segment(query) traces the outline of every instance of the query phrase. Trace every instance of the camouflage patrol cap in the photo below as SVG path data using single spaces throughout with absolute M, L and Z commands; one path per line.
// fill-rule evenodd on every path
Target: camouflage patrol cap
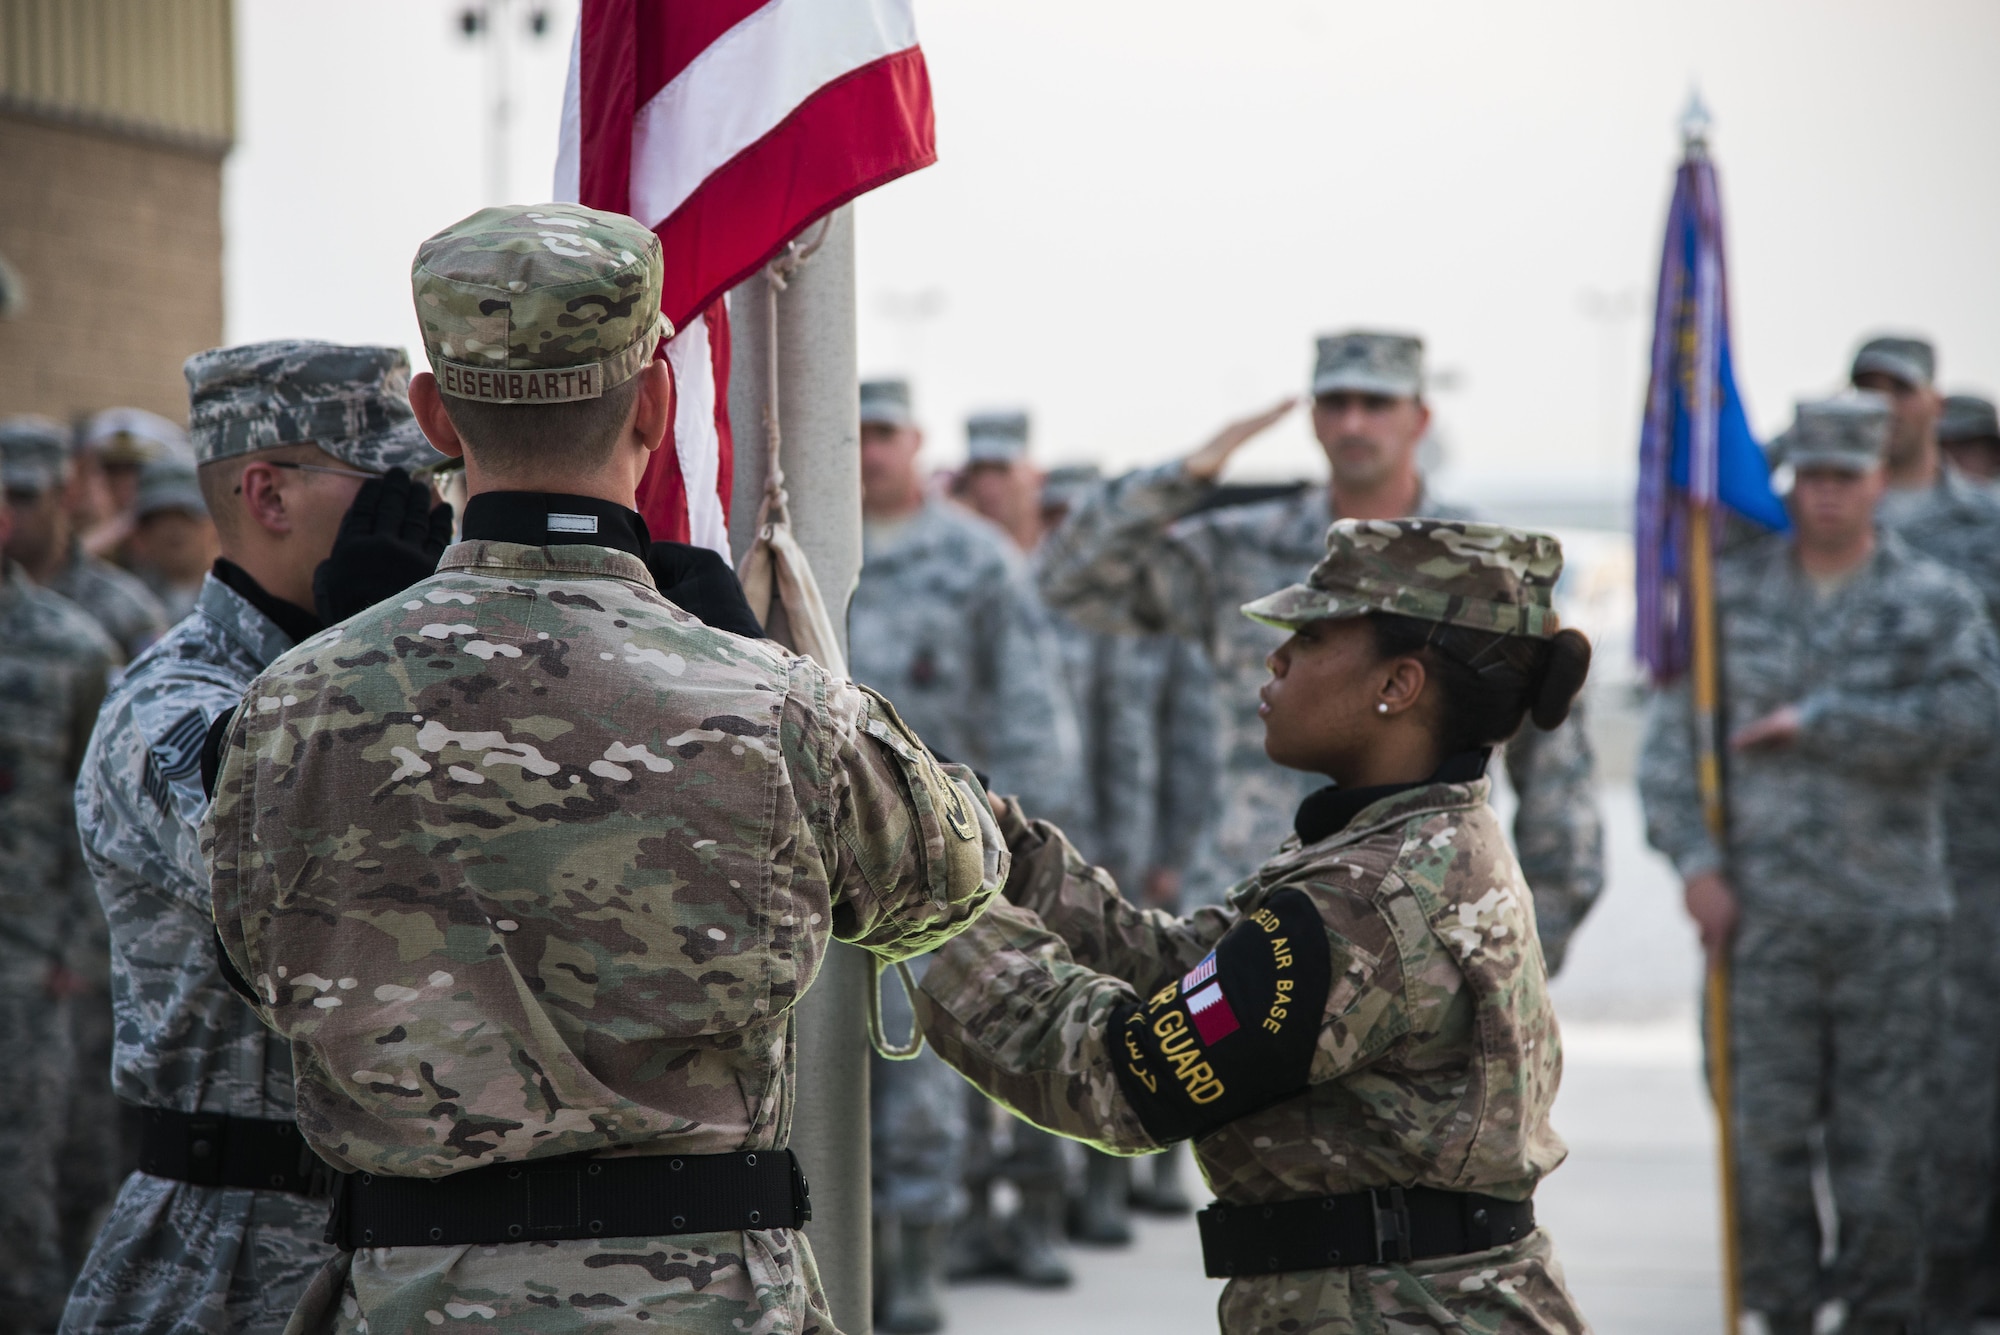
M 139 472 L 133 512 L 136 519 L 143 519 L 154 514 L 176 510 L 199 516 L 207 516 L 209 512 L 199 486 L 195 464 L 185 459 L 169 455 L 144 465 Z
M 1088 496 L 1102 486 L 1102 472 L 1096 464 L 1068 464 L 1050 469 L 1043 480 L 1041 503 L 1044 508 L 1060 507 L 1074 509 Z
M 969 416 L 966 423 L 968 461 L 972 463 L 997 462 L 1011 462 L 1025 457 L 1028 451 L 1030 424 L 1028 412 L 1019 410 L 977 412 Z
M 664 263 L 658 237 L 631 217 L 569 203 L 485 208 L 427 239 L 418 250 L 412 269 L 413 296 L 429 360 L 442 392 L 460 398 L 503 404 L 547 404 L 595 398 L 639 374 L 672 328 L 660 311 Z
M 1822 399 L 1801 401 L 1796 405 L 1794 421 L 1784 434 L 1781 460 L 1797 469 L 1811 467 L 1843 469 L 1857 474 L 1881 465 L 1890 430 L 1890 407 L 1884 395 L 1863 391 L 1852 391 Z
M 1866 341 L 1855 354 L 1850 374 L 1850 380 L 1868 373 L 1883 373 L 1911 387 L 1926 388 L 1932 384 L 1935 373 L 1935 352 L 1931 343 L 1924 338 L 1901 336 L 1877 336 Z
M 187 434 L 175 423 L 155 413 L 133 407 L 113 407 L 96 412 L 85 423 L 77 438 L 77 451 L 96 455 L 104 464 L 115 466 L 140 466 L 154 459 L 169 455 L 193 457 Z
M 64 482 L 70 453 L 70 433 L 56 420 L 36 414 L 23 414 L 0 420 L 0 485 L 15 491 L 43 493 Z
M 282 340 L 208 350 L 190 357 L 183 367 L 190 391 L 190 423 L 195 462 L 201 464 L 280 446 L 311 444 L 361 471 L 379 473 L 398 467 L 412 472 L 440 464 L 445 457 L 431 447 L 416 422 L 408 400 L 409 360 L 400 348 Z
M 1339 520 L 1328 529 L 1325 554 L 1304 582 L 1243 605 L 1246 617 L 1288 631 L 1318 620 L 1353 618 L 1381 611 L 1478 630 L 1539 638 L 1551 638 L 1560 627 L 1551 597 L 1564 562 L 1560 542 L 1550 535 L 1478 522 L 1425 519 Z
M 1319 337 L 1311 388 L 1315 396 L 1345 391 L 1404 398 L 1420 395 L 1423 388 L 1423 340 L 1412 335 L 1358 330 Z
M 859 419 L 861 423 L 900 427 L 914 424 L 911 391 L 908 381 L 901 379 L 881 379 L 862 382 L 859 389 Z
M 1993 401 L 1982 396 L 1970 394 L 1954 394 L 1945 398 L 1936 430 L 1939 441 L 1945 443 L 1991 439 L 2000 440 L 2000 419 Z

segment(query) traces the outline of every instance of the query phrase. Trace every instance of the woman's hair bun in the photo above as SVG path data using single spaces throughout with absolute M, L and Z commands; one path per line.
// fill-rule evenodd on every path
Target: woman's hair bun
M 1566 719 L 1587 677 L 1592 654 L 1590 642 L 1580 631 L 1562 628 L 1550 641 L 1545 665 L 1530 705 L 1530 716 L 1537 727 L 1545 731 L 1554 729 Z

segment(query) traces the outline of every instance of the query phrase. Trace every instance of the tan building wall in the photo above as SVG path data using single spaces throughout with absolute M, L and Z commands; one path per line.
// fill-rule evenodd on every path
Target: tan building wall
M 231 0 L 0 0 L 0 266 L 0 409 L 0 413 L 37 411 L 68 419 L 110 405 L 138 406 L 185 421 L 185 387 L 179 369 L 187 354 L 222 342 L 222 160 L 233 134 Z

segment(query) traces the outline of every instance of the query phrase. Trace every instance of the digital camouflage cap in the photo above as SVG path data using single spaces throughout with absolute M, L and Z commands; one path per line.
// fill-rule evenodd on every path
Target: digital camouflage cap
M 346 345 L 300 340 L 281 340 L 208 350 L 190 357 L 183 366 L 190 393 L 190 438 L 198 465 L 280 446 L 311 444 L 362 472 L 381 473 L 397 467 L 411 472 L 441 464 L 445 457 L 431 447 L 415 420 L 408 398 L 410 363 L 402 348 L 368 345 Z
M 0 420 L 0 484 L 8 489 L 39 494 L 52 489 L 64 481 L 70 453 L 69 433 L 58 421 L 36 414 L 23 414 Z
M 1858 350 L 1852 363 L 1850 379 L 1871 373 L 1883 374 L 1915 388 L 1929 387 L 1933 383 L 1936 367 L 1935 351 L 1931 343 L 1921 337 L 1885 335 L 1870 338 Z
M 976 413 L 969 416 L 966 423 L 968 461 L 973 463 L 1008 462 L 1024 458 L 1028 452 L 1030 435 L 1030 419 L 1027 412 L 1019 410 L 1001 410 Z
M 1954 394 L 1945 398 L 1936 430 L 1940 443 L 1952 443 L 1981 440 L 2000 440 L 2000 416 L 1993 401 L 1982 396 L 1971 394 Z
M 1288 631 L 1318 620 L 1354 618 L 1378 611 L 1484 631 L 1541 638 L 1553 637 L 1560 625 L 1551 600 L 1564 562 L 1559 540 L 1546 534 L 1478 522 L 1425 519 L 1339 520 L 1328 529 L 1325 556 L 1314 566 L 1306 581 L 1245 604 L 1242 610 L 1250 618 Z
M 1834 468 L 1863 474 L 1881 463 L 1889 440 L 1891 416 L 1888 400 L 1877 392 L 1853 391 L 1824 398 L 1800 401 L 1796 404 L 1794 421 L 1783 435 L 1780 460 L 1797 468 Z
M 882 379 L 862 382 L 859 388 L 859 419 L 862 424 L 874 424 L 898 427 L 914 425 L 910 384 L 904 379 Z
M 651 360 L 659 340 L 673 332 L 660 310 L 664 265 L 658 237 L 631 217 L 575 205 L 553 204 L 486 208 L 434 235 L 419 248 L 412 270 L 413 295 L 429 360 L 443 393 L 475 401 L 510 404 L 560 403 L 594 398 L 634 377 Z
M 1341 392 L 1377 394 L 1404 399 L 1421 394 L 1423 387 L 1423 340 L 1412 335 L 1361 330 L 1355 330 L 1318 337 L 1311 389 L 1315 396 Z

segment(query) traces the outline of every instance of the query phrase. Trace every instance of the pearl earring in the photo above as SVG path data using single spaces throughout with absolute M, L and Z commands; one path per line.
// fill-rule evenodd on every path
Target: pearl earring
M 1386 715 L 1389 711 L 1389 705 L 1385 702 L 1378 702 L 1376 707 L 1378 713 Z

